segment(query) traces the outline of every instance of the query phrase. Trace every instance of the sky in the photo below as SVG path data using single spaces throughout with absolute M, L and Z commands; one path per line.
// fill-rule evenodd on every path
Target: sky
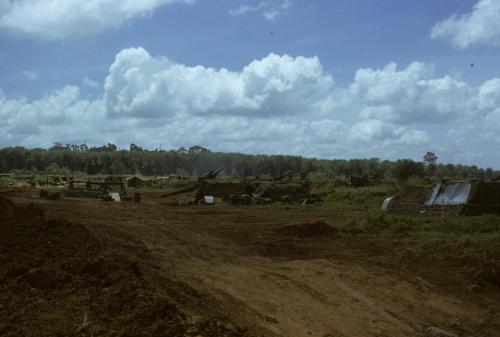
M 500 169 L 500 0 L 254 0 L 0 0 L 0 146 L 50 147 L 54 142 L 77 144 L 100 145 L 110 142 L 126 149 L 131 142 L 150 149 L 171 149 L 201 145 L 215 151 L 297 155 L 322 158 L 368 158 L 421 160 L 426 151 L 435 152 L 439 162 L 469 164 Z

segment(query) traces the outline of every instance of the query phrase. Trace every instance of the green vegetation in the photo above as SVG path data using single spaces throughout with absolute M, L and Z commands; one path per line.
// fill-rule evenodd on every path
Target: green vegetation
M 377 209 L 380 207 L 381 203 L 385 197 L 397 194 L 400 190 L 398 186 L 385 184 L 383 185 L 355 188 L 341 187 L 335 188 L 327 195 L 322 206 L 322 207 L 334 210 L 365 210 Z
M 13 172 L 22 172 L 27 175 L 50 174 L 72 175 L 85 174 L 89 175 L 108 174 L 131 174 L 140 173 L 147 176 L 160 176 L 172 174 L 187 175 L 201 175 L 210 170 L 220 167 L 224 168 L 223 176 L 248 176 L 267 175 L 276 176 L 288 171 L 306 176 L 315 181 L 343 179 L 348 176 L 368 176 L 373 183 L 378 183 L 396 180 L 403 183 L 410 178 L 416 179 L 423 178 L 434 180 L 446 177 L 453 179 L 487 179 L 498 176 L 500 173 L 489 168 L 485 169 L 474 166 L 443 164 L 436 164 L 437 156 L 428 152 L 423 158 L 423 162 L 418 162 L 408 159 L 403 159 L 395 161 L 381 160 L 377 158 L 344 160 L 336 159 L 331 160 L 279 155 L 250 155 L 238 153 L 228 153 L 212 152 L 198 145 L 188 149 L 183 148 L 176 150 L 146 150 L 132 143 L 128 150 L 120 150 L 113 144 L 90 148 L 85 145 L 64 145 L 57 143 L 49 149 L 16 147 L 0 148 L 0 173 Z
M 412 215 L 390 215 L 377 211 L 372 211 L 365 218 L 337 224 L 333 227 L 338 229 L 339 233 L 346 235 L 361 236 L 365 238 L 368 245 L 373 241 L 382 240 L 386 242 L 393 242 L 394 254 L 401 256 L 435 256 L 439 258 L 448 258 L 455 261 L 460 261 L 460 265 L 474 273 L 480 278 L 495 283 L 500 281 L 500 215 L 488 215 L 472 217 L 435 217 Z
M 448 216 L 427 216 L 415 214 L 399 215 L 380 212 L 379 207 L 384 197 L 398 194 L 398 184 L 387 184 L 377 186 L 353 189 L 349 188 L 335 188 L 330 191 L 321 207 L 342 211 L 369 211 L 361 218 L 347 221 L 333 222 L 332 226 L 337 229 L 339 235 L 360 239 L 364 247 L 377 247 L 381 244 L 390 249 L 392 256 L 397 257 L 429 258 L 434 256 L 439 259 L 445 258 L 454 261 L 480 280 L 485 280 L 496 285 L 500 278 L 500 215 L 486 215 L 470 217 Z
M 9 177 L 0 177 L 0 187 L 4 187 L 13 186 L 15 184 L 15 180 Z

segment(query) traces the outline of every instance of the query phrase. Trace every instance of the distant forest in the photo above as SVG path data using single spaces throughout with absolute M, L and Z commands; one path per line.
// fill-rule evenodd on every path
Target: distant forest
M 202 175 L 206 172 L 220 167 L 224 168 L 223 175 L 244 177 L 262 175 L 276 176 L 290 170 L 295 174 L 317 179 L 341 179 L 348 176 L 367 176 L 372 179 L 379 180 L 395 179 L 400 180 L 416 177 L 439 179 L 445 178 L 454 179 L 488 179 L 497 178 L 500 172 L 489 168 L 485 169 L 466 165 L 440 164 L 436 155 L 431 152 L 424 154 L 422 160 L 418 162 L 410 159 L 403 159 L 395 161 L 381 160 L 377 158 L 344 160 L 338 159 L 331 160 L 282 155 L 251 155 L 239 153 L 231 153 L 213 152 L 200 146 L 175 150 L 147 150 L 131 143 L 129 150 L 119 150 L 115 144 L 109 144 L 99 147 L 89 147 L 85 145 L 75 145 L 55 143 L 51 148 L 45 149 L 40 148 L 30 149 L 22 147 L 9 147 L 0 149 L 0 173 L 34 174 L 85 175 L 110 175 L 141 174 L 149 176 L 182 175 Z

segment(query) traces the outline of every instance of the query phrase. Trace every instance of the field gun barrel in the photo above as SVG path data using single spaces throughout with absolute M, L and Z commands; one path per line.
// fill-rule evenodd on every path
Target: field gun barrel
M 218 169 L 210 171 L 202 177 L 200 178 L 207 179 L 213 179 L 217 177 L 219 173 L 223 171 L 223 168 L 218 168 Z
M 287 177 L 292 175 L 292 171 L 289 170 L 285 172 L 279 176 L 274 178 L 273 180 L 278 181 L 279 181 Z
M 182 189 L 172 192 L 164 194 L 160 197 L 164 198 L 173 196 L 181 194 L 195 191 L 197 189 L 197 185 Z

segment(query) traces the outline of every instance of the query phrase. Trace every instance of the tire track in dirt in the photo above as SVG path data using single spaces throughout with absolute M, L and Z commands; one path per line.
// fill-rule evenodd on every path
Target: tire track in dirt
M 321 248 L 309 256 L 320 256 L 316 259 L 300 258 L 300 249 L 287 257 L 287 250 L 280 250 L 277 256 L 261 257 L 259 248 L 270 240 L 279 248 L 282 244 L 293 245 L 307 243 L 302 247 L 314 249 L 314 244 L 332 245 L 327 241 L 295 238 L 281 241 L 271 229 L 290 222 L 306 220 L 308 215 L 287 211 L 273 216 L 269 209 L 246 217 L 251 212 L 245 209 L 184 207 L 180 208 L 166 207 L 160 203 L 129 206 L 112 205 L 106 209 L 101 206 L 92 206 L 95 213 L 89 219 L 87 210 L 74 208 L 72 216 L 91 223 L 93 230 L 105 232 L 102 223 L 109 229 L 106 239 L 126 246 L 129 235 L 144 244 L 157 261 L 158 273 L 168 275 L 188 285 L 206 298 L 214 311 L 225 315 L 230 320 L 266 336 L 276 335 L 287 336 L 421 336 L 427 327 L 435 326 L 467 336 L 496 336 L 499 319 L 477 304 L 465 302 L 458 296 L 443 293 L 430 282 L 414 276 L 415 282 L 409 282 L 398 276 L 399 270 L 393 272 L 364 264 L 354 259 L 335 260 L 330 257 L 321 258 Z M 314 214 L 313 219 L 335 215 L 333 212 L 322 215 Z M 127 235 L 112 237 L 115 230 Z
M 260 324 L 279 335 L 288 336 L 325 336 L 329 335 L 364 336 L 421 336 L 427 327 L 436 326 L 452 331 L 464 332 L 468 336 L 483 336 L 477 328 L 481 326 L 481 319 L 485 314 L 481 308 L 449 297 L 433 293 L 425 295 L 413 285 L 388 275 L 375 274 L 357 266 L 350 266 L 322 260 L 281 262 L 275 263 L 259 258 L 255 259 L 243 259 L 237 263 L 214 265 L 197 264 L 188 266 L 178 273 L 187 281 L 197 278 L 197 287 L 203 286 L 207 292 L 226 293 L 269 319 L 260 321 Z M 486 336 L 494 336 L 494 332 L 490 330 Z M 387 288 L 386 284 L 392 284 L 392 288 Z

